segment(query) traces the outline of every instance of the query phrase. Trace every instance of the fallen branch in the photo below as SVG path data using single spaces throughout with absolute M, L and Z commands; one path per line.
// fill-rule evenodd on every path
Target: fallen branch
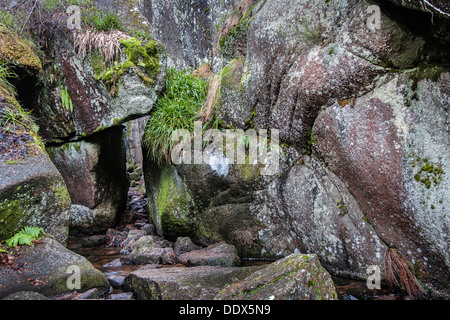
M 29 20 L 35 9 L 37 4 L 38 0 L 35 0 L 35 1 L 30 13 L 27 18 L 21 29 L 20 34 L 21 36 L 22 34 L 24 29 Z

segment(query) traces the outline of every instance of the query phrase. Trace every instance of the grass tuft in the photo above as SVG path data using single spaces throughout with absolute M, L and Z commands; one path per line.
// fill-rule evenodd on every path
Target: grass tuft
M 147 123 L 144 133 L 143 142 L 147 149 L 149 156 L 155 164 L 162 166 L 171 164 L 171 152 L 174 144 L 171 139 L 172 133 L 176 130 L 186 129 L 193 133 L 194 125 L 194 121 L 200 118 L 199 113 L 206 100 L 208 83 L 205 80 L 194 77 L 188 71 L 178 71 L 174 69 L 167 69 L 166 90 L 164 96 L 157 101 L 156 106 L 156 110 Z

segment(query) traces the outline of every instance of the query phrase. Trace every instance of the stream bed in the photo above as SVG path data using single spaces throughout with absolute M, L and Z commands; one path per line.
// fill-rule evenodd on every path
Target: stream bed
M 101 271 L 106 277 L 115 276 L 126 276 L 132 272 L 144 267 L 141 265 L 125 265 L 118 267 L 102 267 L 106 264 L 111 262 L 116 259 L 123 257 L 120 253 L 120 248 L 116 247 L 109 247 L 105 245 L 94 247 L 83 247 L 81 243 L 83 236 L 71 236 L 68 243 L 68 249 L 69 249 L 83 256 L 91 262 L 95 268 Z M 372 290 L 368 289 L 365 281 L 362 281 L 335 276 L 332 277 L 339 300 L 404 300 L 409 298 L 403 294 L 398 292 L 393 292 L 385 288 L 378 290 Z M 251 260 L 242 259 L 242 266 L 246 266 L 263 265 L 271 263 L 271 261 Z M 112 293 L 120 293 L 120 290 L 116 289 Z M 166 266 L 162 265 L 161 267 L 175 267 L 173 266 Z

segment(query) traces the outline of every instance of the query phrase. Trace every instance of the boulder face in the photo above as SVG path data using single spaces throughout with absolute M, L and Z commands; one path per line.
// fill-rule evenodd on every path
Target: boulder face
M 182 268 L 177 267 L 163 268 L 157 268 L 145 267 L 133 272 L 125 278 L 122 286 L 124 290 L 132 292 L 137 300 L 212 300 L 218 292 L 226 286 L 249 276 L 252 272 L 256 271 L 260 267 L 227 267 L 199 266 L 198 267 Z
M 25 226 L 31 226 L 40 227 L 44 229 L 46 233 L 53 235 L 59 241 L 65 244 L 67 241 L 70 218 L 70 196 L 63 179 L 55 167 L 46 154 L 42 154 L 21 160 L 16 164 L 0 163 L 0 240 L 5 240 L 9 238 Z
M 104 37 L 116 37 L 117 44 L 110 45 L 120 45 L 122 54 L 115 58 L 117 65 L 128 67 L 121 75 L 117 77 L 117 84 L 109 84 L 107 76 L 108 64 L 103 61 L 99 52 L 88 53 L 84 56 L 78 54 L 74 47 L 74 41 L 79 37 L 93 37 L 93 35 L 83 34 L 66 35 L 62 30 L 49 49 L 48 55 L 54 59 L 54 66 L 44 72 L 52 75 L 53 82 L 45 84 L 39 88 L 37 94 L 40 102 L 36 109 L 39 124 L 41 128 L 40 134 L 48 142 L 58 142 L 82 138 L 86 136 L 146 115 L 151 111 L 160 91 L 164 88 L 166 62 L 164 48 L 159 44 L 153 41 L 146 45 L 138 40 L 118 31 L 112 35 L 105 34 Z M 130 56 L 137 54 L 133 50 L 137 51 L 148 59 L 154 59 L 156 68 L 152 74 L 146 75 L 129 62 Z M 66 91 L 70 97 L 73 105 L 73 111 L 68 111 L 62 103 L 61 96 L 62 89 Z M 130 41 L 130 45 L 121 44 L 120 40 Z
M 21 105 L 27 100 L 17 91 L 21 88 L 20 84 L 36 77 L 42 69 L 41 62 L 31 43 L 7 31 L 0 28 L 1 35 L 0 46 L 0 61 L 13 64 L 17 77 L 10 86 L 4 79 L 0 79 L 0 241 L 8 239 L 25 226 L 41 227 L 64 245 L 67 240 L 70 217 L 70 197 L 66 186 L 60 174 L 50 160 L 36 131 L 36 126 L 28 111 L 29 105 Z M 19 99 L 23 100 L 19 104 Z
M 172 66 L 180 68 L 198 68 L 204 63 L 208 63 L 214 65 L 216 61 L 212 61 L 213 53 L 217 51 L 217 30 L 226 19 L 228 12 L 236 6 L 239 1 L 233 0 L 218 1 L 216 0 L 196 0 L 189 2 L 183 2 L 171 0 L 144 0 L 140 2 L 140 8 L 142 13 L 150 23 L 152 27 L 152 36 L 163 43 L 167 51 L 168 59 L 168 63 Z
M 20 256 L 14 258 L 14 263 L 18 265 L 23 265 L 22 270 L 15 270 L 9 267 L 0 266 L 0 273 L 2 281 L 0 288 L 0 299 L 14 292 L 27 291 L 32 291 L 37 292 L 47 297 L 73 291 L 76 290 L 68 287 L 68 283 L 71 285 L 76 283 L 76 281 L 68 278 L 74 274 L 74 270 L 80 270 L 80 287 L 79 292 L 84 292 L 95 287 L 105 297 L 109 290 L 109 283 L 100 271 L 96 269 L 83 257 L 70 251 L 53 239 L 46 237 L 44 243 L 38 244 L 33 247 L 22 247 L 20 250 Z M 74 266 L 73 270 L 68 268 Z M 33 278 L 33 282 L 29 281 Z
M 58 147 L 51 147 L 47 148 L 51 158 L 65 180 L 72 199 L 72 215 L 71 228 L 86 233 L 104 231 L 113 226 L 124 207 L 129 185 L 126 170 L 126 158 L 123 131 L 121 127 L 115 127 L 81 141 L 68 143 Z
M 215 300 L 332 300 L 337 299 L 337 295 L 334 286 L 333 282 L 328 272 L 321 265 L 316 255 L 301 255 L 293 254 L 253 273 L 248 277 L 223 289 L 216 295 Z
M 414 263 L 415 269 L 426 282 L 448 283 L 448 268 L 450 264 L 447 238 L 449 229 L 448 198 L 450 179 L 447 173 L 450 165 L 447 155 L 449 151 L 448 119 L 450 74 L 434 68 L 422 70 L 418 69 L 406 75 L 401 73 L 386 77 L 374 91 L 357 99 L 353 107 L 335 104 L 322 113 L 315 122 L 314 131 L 317 143 L 314 147 L 333 172 L 348 184 L 350 190 L 377 234 L 386 244 L 401 251 L 406 258 Z
M 370 265 L 382 265 L 384 254 L 387 248 L 368 221 L 352 194 L 348 191 L 345 184 L 332 172 L 324 167 L 317 159 L 304 156 L 301 164 L 297 163 L 288 170 L 278 179 L 269 184 L 265 190 L 258 191 L 255 195 L 255 201 L 252 206 L 252 212 L 265 227 L 260 230 L 259 234 L 264 250 L 276 256 L 285 256 L 295 251 L 315 253 L 324 267 L 336 274 L 359 278 L 364 278 Z

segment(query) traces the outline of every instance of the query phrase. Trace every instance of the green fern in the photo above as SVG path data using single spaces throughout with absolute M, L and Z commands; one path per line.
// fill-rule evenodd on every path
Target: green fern
M 32 227 L 27 226 L 7 240 L 5 240 L 6 244 L 11 248 L 17 247 L 18 246 L 27 245 L 32 246 L 33 244 L 33 240 L 38 240 L 41 234 L 45 234 L 44 230 L 42 228 Z
M 26 234 L 30 235 L 33 239 L 37 240 L 41 234 L 45 234 L 44 230 L 41 228 L 39 228 L 26 226 L 23 228 L 23 232 Z
M 73 106 L 72 101 L 69 94 L 67 90 L 61 86 L 60 89 L 60 96 L 63 107 L 67 110 L 71 112 L 73 112 Z

